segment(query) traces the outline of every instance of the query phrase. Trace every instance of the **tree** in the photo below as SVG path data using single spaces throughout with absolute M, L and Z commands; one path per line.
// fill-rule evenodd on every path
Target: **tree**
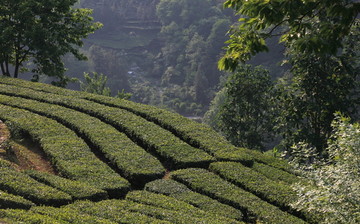
M 360 3 L 348 0 L 329 0 L 319 1 L 285 0 L 255 1 L 229 0 L 225 3 L 226 7 L 234 8 L 238 13 L 244 15 L 240 20 L 241 24 L 231 30 L 231 38 L 228 42 L 227 53 L 219 62 L 219 68 L 233 71 L 239 63 L 250 59 L 252 55 L 268 50 L 265 39 L 275 36 L 280 36 L 280 42 L 285 43 L 288 62 L 292 65 L 290 78 L 285 85 L 278 85 L 280 94 L 279 103 L 282 107 L 281 121 L 282 132 L 285 139 L 285 148 L 300 141 L 315 146 L 318 152 L 326 156 L 326 146 L 332 130 L 331 125 L 335 111 L 339 111 L 349 116 L 354 117 L 359 105 L 359 98 L 357 80 L 359 76 L 359 52 L 351 49 L 359 44 L 359 27 L 356 18 L 360 9 Z
M 286 47 L 291 47 L 298 52 L 314 54 L 318 56 L 327 55 L 335 55 L 343 45 L 343 40 L 350 32 L 351 28 L 354 24 L 360 10 L 360 4 L 358 1 L 346 0 L 324 0 L 320 1 L 308 0 L 264 0 L 258 1 L 236 0 L 229 0 L 224 3 L 225 7 L 232 8 L 243 17 L 239 19 L 240 25 L 233 27 L 230 31 L 231 35 L 226 49 L 227 53 L 219 62 L 219 68 L 234 71 L 239 62 L 248 61 L 255 54 L 268 50 L 265 39 L 275 36 L 280 36 L 280 42 L 284 43 Z
M 84 72 L 84 76 L 85 82 L 80 82 L 80 85 L 81 91 L 102 95 L 109 96 L 111 95 L 111 91 L 109 87 L 106 87 L 107 79 L 107 78 L 105 75 L 96 73 L 97 72 L 93 72 L 93 77 L 91 77 L 89 73 Z
M 89 73 L 84 72 L 84 76 L 85 82 L 80 81 L 80 85 L 81 91 L 107 96 L 111 96 L 111 89 L 108 87 L 106 87 L 108 77 L 103 74 L 98 74 L 97 72 L 93 72 L 93 76 L 91 77 Z M 125 99 L 130 99 L 132 95 L 131 93 L 126 93 L 124 89 L 120 91 L 118 90 L 116 95 L 115 96 L 116 98 Z
M 281 108 L 281 113 L 279 119 L 281 126 L 284 139 L 284 146 L 287 148 L 293 144 L 299 142 L 305 142 L 316 148 L 318 153 L 325 157 L 329 153 L 325 150 L 327 146 L 327 141 L 330 137 L 333 129 L 330 123 L 333 121 L 335 112 L 339 111 L 346 115 L 355 119 L 359 116 L 359 83 L 357 79 L 359 76 L 359 70 L 354 70 L 357 66 L 347 59 L 345 54 L 340 58 L 332 56 L 325 56 L 319 57 L 312 54 L 305 55 L 301 54 L 293 54 L 291 58 L 293 66 L 291 70 L 292 77 L 284 82 L 279 82 L 278 86 L 278 104 Z
M 213 118 L 218 122 L 215 122 L 215 127 L 229 140 L 236 146 L 247 147 L 253 149 L 259 149 L 264 150 L 264 143 L 271 139 L 274 135 L 274 125 L 273 120 L 274 114 L 274 106 L 272 103 L 273 89 L 273 85 L 269 75 L 268 71 L 260 67 L 253 67 L 249 65 L 245 65 L 238 68 L 236 72 L 229 76 L 224 88 L 220 93 L 219 97 L 224 100 L 216 106 L 219 108 L 217 114 L 212 114 Z
M 328 150 L 331 158 L 325 162 L 319 163 L 310 170 L 308 166 L 304 167 L 303 175 L 310 179 L 317 188 L 302 185 L 298 183 L 293 186 L 298 194 L 299 198 L 296 202 L 292 203 L 293 208 L 301 210 L 304 209 L 322 215 L 325 219 L 323 223 L 345 223 L 354 224 L 360 222 L 360 131 L 360 123 L 351 124 L 349 119 L 337 115 L 333 124 L 334 132 L 332 138 L 329 142 Z M 313 151 L 309 147 L 305 147 L 301 150 Z
M 43 74 L 60 79 L 53 83 L 62 86 L 66 85 L 68 78 L 63 74 L 66 70 L 62 61 L 62 57 L 68 53 L 72 54 L 79 60 L 83 60 L 87 58 L 79 51 L 78 47 L 83 45 L 82 39 L 102 26 L 100 23 L 93 23 L 91 15 L 92 11 L 88 9 L 77 9 L 71 8 L 78 0 L 65 0 L 61 1 L 53 0 L 3 0 L 0 6 L 0 28 L 2 32 L 0 34 L 0 62 L 2 74 L 8 76 L 18 77 L 20 72 L 28 70 L 36 74 L 34 79 L 38 79 L 38 75 Z M 26 62 L 30 62 L 30 66 L 25 65 Z M 13 65 L 13 71 L 9 71 Z

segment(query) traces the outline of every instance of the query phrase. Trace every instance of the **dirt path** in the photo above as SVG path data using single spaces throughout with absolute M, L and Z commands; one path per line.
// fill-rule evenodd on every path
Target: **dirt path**
M 12 162 L 18 170 L 25 170 L 32 169 L 53 174 L 56 174 L 56 172 L 40 147 L 36 144 L 30 140 L 26 139 L 19 141 L 15 141 L 10 138 L 10 131 L 2 121 L 0 121 L 0 158 L 7 160 Z M 8 142 L 5 147 L 5 142 Z

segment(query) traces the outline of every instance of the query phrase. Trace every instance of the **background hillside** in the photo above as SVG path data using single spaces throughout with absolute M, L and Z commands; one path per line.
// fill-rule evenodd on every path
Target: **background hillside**
M 83 50 L 89 57 L 89 61 L 80 63 L 68 57 L 66 65 L 69 69 L 68 74 L 81 78 L 84 71 L 102 73 L 108 76 L 108 85 L 112 90 L 113 94 L 122 89 L 133 94 L 132 101 L 154 105 L 170 109 L 187 116 L 202 116 L 207 109 L 216 92 L 220 89 L 219 84 L 222 78 L 226 73 L 218 71 L 217 62 L 223 52 L 224 43 L 228 38 L 226 34 L 230 27 L 236 20 L 231 10 L 223 10 L 223 0 L 192 1 L 188 0 L 177 1 L 169 0 L 115 1 L 105 0 L 99 1 L 83 0 L 79 2 L 79 6 L 93 9 L 94 20 L 104 24 L 103 28 L 92 35 L 86 41 Z M 275 47 L 270 54 L 262 54 L 254 59 L 253 63 L 263 65 L 271 70 L 274 77 L 282 76 L 283 71 L 276 65 L 282 58 L 282 47 Z M 273 40 L 271 46 L 276 46 L 277 41 Z M 69 87 L 79 89 L 78 85 Z

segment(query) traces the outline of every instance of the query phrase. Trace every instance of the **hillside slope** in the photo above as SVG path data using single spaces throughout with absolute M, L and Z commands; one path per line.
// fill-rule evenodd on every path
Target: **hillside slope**
M 292 183 L 302 180 L 295 176 L 285 162 L 248 149 L 236 148 L 207 126 L 189 120 L 177 114 L 153 107 L 114 98 L 63 89 L 48 85 L 4 77 L 0 77 L 0 120 L 4 121 L 14 134 L 29 138 L 42 149 L 56 171 L 56 175 L 33 170 L 18 171 L 12 163 L 0 158 L 0 222 L 11 223 L 23 222 L 28 223 L 254 223 L 258 221 L 262 223 L 316 223 L 313 215 L 291 210 L 288 205 L 297 197 L 290 187 Z

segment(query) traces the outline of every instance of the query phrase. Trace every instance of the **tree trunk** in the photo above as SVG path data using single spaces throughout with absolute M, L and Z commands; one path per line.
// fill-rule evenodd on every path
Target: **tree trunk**
M 7 76 L 9 76 L 6 72 L 5 70 L 4 63 L 1 63 L 1 69 L 2 75 Z

